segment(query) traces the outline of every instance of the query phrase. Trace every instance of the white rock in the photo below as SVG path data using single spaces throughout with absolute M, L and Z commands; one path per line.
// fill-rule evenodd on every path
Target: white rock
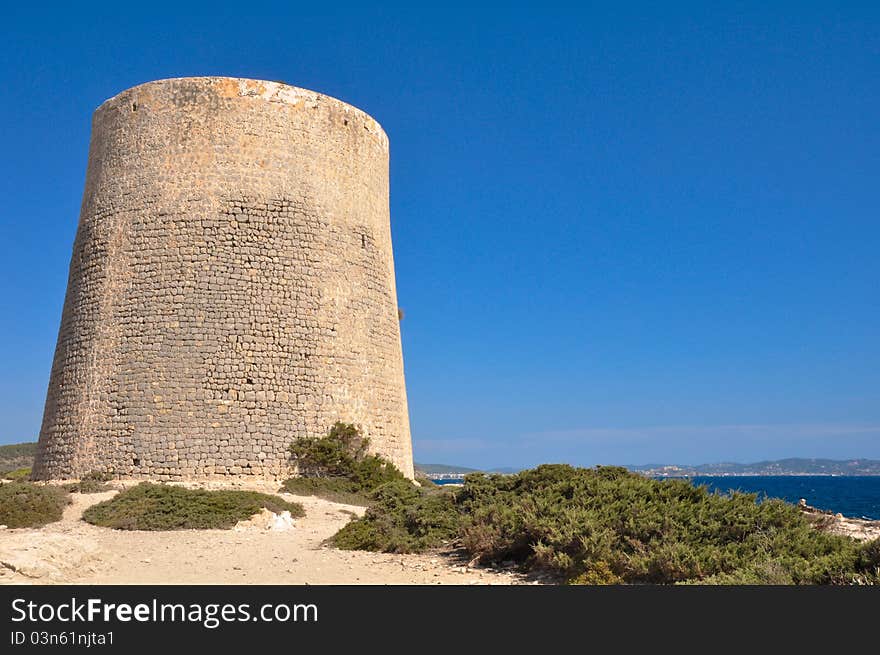
M 293 529 L 294 525 L 293 519 L 291 516 L 290 512 L 285 510 L 280 514 L 274 514 L 269 523 L 267 529 L 273 531 L 284 531 Z

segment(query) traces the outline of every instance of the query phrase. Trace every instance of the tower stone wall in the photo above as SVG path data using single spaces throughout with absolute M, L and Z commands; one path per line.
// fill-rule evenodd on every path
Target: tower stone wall
M 111 471 L 120 476 L 181 479 L 226 475 L 283 476 L 290 470 L 287 447 L 296 436 L 322 436 L 336 420 L 357 424 L 377 451 L 412 477 L 413 469 L 390 233 L 388 139 L 378 123 L 360 110 L 327 96 L 275 82 L 207 77 L 164 80 L 136 86 L 103 103 L 94 114 L 86 183 L 34 470 L 37 478 L 75 478 L 93 471 Z

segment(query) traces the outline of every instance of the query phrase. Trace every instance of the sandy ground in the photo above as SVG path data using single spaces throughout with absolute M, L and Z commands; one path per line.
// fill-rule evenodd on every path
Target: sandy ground
M 231 530 L 194 530 L 163 532 L 122 531 L 92 526 L 79 519 L 86 507 L 117 494 L 117 490 L 98 494 L 70 494 L 73 502 L 66 510 L 62 520 L 38 529 L 0 529 L 0 584 L 458 584 L 521 584 L 531 582 L 512 571 L 471 568 L 451 554 L 397 555 L 338 550 L 321 544 L 363 509 L 310 497 L 277 494 L 304 504 L 306 517 L 294 520 L 292 529 L 267 530 L 268 516 L 259 516 Z M 275 494 L 277 483 L 251 483 L 241 487 Z M 221 488 L 218 482 L 191 486 Z
M 427 555 L 397 555 L 338 550 L 322 544 L 364 508 L 339 504 L 312 497 L 293 496 L 282 492 L 279 496 L 302 503 L 307 514 L 282 529 L 267 529 L 275 516 L 267 512 L 228 530 L 193 530 L 162 532 L 121 531 L 89 525 L 80 518 L 86 507 L 112 497 L 118 490 L 95 494 L 71 494 L 72 504 L 68 506 L 61 521 L 36 529 L 0 529 L 0 584 L 457 584 L 538 584 L 514 571 L 470 567 L 452 553 L 435 553 Z M 806 508 L 805 511 L 821 513 L 830 530 L 858 539 L 880 538 L 880 522 L 867 522 Z M 276 494 L 278 484 L 267 482 L 237 483 L 209 482 L 186 486 L 206 488 L 244 488 Z M 113 483 L 118 489 L 136 483 Z

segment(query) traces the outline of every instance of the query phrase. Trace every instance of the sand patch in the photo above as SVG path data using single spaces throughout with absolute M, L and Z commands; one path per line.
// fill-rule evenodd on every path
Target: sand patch
M 481 584 L 523 584 L 524 578 L 515 572 L 469 567 L 448 555 L 403 555 L 336 550 L 323 542 L 353 518 L 364 513 L 363 507 L 334 503 L 314 497 L 277 493 L 278 483 L 236 480 L 181 483 L 190 488 L 219 489 L 249 489 L 277 495 L 304 505 L 306 517 L 292 518 L 264 511 L 230 530 L 124 531 L 93 526 L 79 519 L 89 505 L 111 498 L 120 488 L 134 486 L 134 482 L 112 482 L 116 490 L 98 494 L 75 494 L 61 521 L 36 529 L 0 530 L 0 578 L 0 583 L 39 584 Z

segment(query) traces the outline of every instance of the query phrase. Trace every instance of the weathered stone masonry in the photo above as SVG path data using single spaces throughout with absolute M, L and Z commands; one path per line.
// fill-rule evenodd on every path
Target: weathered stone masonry
M 164 80 L 134 87 L 103 103 L 95 112 L 84 196 L 34 469 L 37 478 L 75 478 L 92 471 L 112 471 L 120 476 L 174 479 L 229 475 L 282 476 L 289 472 L 287 447 L 295 436 L 321 436 L 337 420 L 355 423 L 370 437 L 373 448 L 412 476 L 412 457 L 399 328 L 389 220 L 388 139 L 379 125 L 362 111 L 327 96 L 273 82 L 211 77 Z

